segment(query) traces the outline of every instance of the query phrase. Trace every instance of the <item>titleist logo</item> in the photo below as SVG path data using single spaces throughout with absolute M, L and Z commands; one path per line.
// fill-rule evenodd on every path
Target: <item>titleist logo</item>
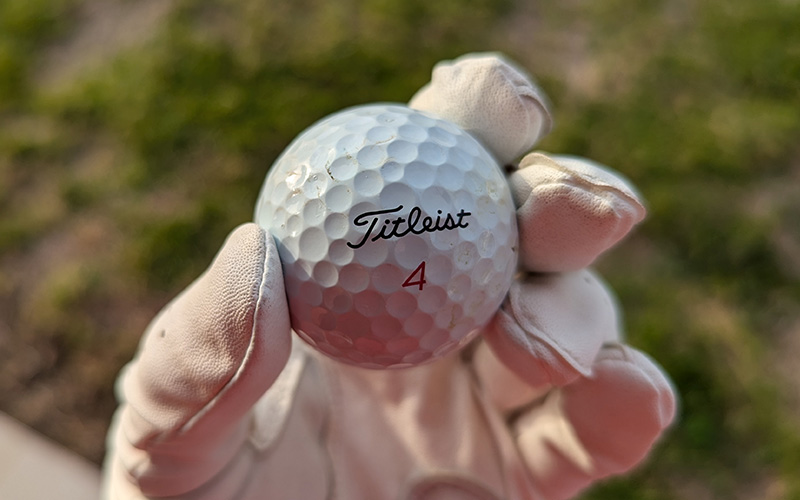
M 400 205 L 396 208 L 364 212 L 355 216 L 352 221 L 357 227 L 368 226 L 366 232 L 358 243 L 347 242 L 348 247 L 355 249 L 362 247 L 368 241 L 375 241 L 382 239 L 400 238 L 409 234 L 414 234 L 418 235 L 427 232 L 449 231 L 459 228 L 466 228 L 470 224 L 464 219 L 472 214 L 462 209 L 454 214 L 443 214 L 442 210 L 438 210 L 435 218 L 428 216 L 422 217 L 422 211 L 420 207 L 413 207 L 405 218 L 401 216 L 394 218 L 388 215 L 402 211 L 404 205 Z M 382 216 L 387 216 L 380 227 L 376 233 L 376 228 Z

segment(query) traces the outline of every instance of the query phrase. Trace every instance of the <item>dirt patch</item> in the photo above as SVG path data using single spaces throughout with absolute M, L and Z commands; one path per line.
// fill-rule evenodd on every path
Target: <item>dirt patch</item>
M 785 328 L 778 332 L 774 339 L 774 345 L 772 350 L 773 368 L 785 383 L 781 384 L 782 393 L 786 406 L 790 413 L 800 424 L 800 364 L 798 360 L 800 356 L 800 317 L 796 317 L 792 322 L 788 322 Z
M 77 12 L 78 24 L 72 31 L 72 35 L 55 43 L 46 50 L 35 71 L 34 80 L 45 89 L 56 87 L 78 78 L 83 74 L 109 60 L 122 50 L 141 44 L 151 39 L 160 23 L 169 14 L 175 3 L 171 0 L 163 0 L 113 1 L 93 0 L 82 4 Z
M 551 26 L 545 26 L 543 19 L 547 18 L 540 11 L 546 7 L 537 2 L 526 2 L 520 4 L 499 30 L 499 44 L 508 46 L 521 66 L 528 69 L 535 78 L 550 78 L 565 83 L 571 94 L 594 98 L 600 90 L 601 71 L 597 61 L 593 56 L 588 45 L 587 26 L 578 16 L 572 19 L 555 19 L 562 29 L 557 31 Z

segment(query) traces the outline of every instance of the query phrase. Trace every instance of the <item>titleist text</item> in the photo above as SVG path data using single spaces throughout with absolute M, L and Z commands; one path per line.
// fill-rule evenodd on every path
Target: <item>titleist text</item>
M 396 214 L 404 209 L 402 204 L 395 208 L 364 212 L 355 216 L 352 222 L 358 227 L 368 226 L 366 232 L 361 240 L 356 243 L 348 242 L 349 247 L 355 249 L 362 247 L 368 241 L 375 241 L 382 239 L 400 238 L 409 234 L 414 234 L 418 235 L 427 232 L 445 231 L 468 227 L 469 223 L 464 219 L 473 214 L 462 209 L 454 214 L 443 214 L 442 210 L 437 210 L 438 215 L 434 218 L 430 216 L 423 217 L 421 207 L 412 208 L 405 219 L 402 215 L 392 219 L 391 214 Z M 376 232 L 376 227 L 383 216 L 387 216 L 378 230 Z

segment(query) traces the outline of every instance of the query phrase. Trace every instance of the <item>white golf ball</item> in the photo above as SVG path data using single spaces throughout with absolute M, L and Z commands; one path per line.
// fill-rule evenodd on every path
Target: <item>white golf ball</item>
M 517 231 L 515 209 L 505 176 L 491 154 L 474 138 L 454 124 L 405 106 L 380 104 L 351 108 L 322 119 L 298 136 L 273 165 L 262 188 L 254 216 L 257 223 L 274 235 L 283 267 L 292 327 L 303 339 L 327 355 L 344 362 L 368 368 L 412 367 L 448 354 L 472 340 L 493 316 L 509 290 L 517 265 Z

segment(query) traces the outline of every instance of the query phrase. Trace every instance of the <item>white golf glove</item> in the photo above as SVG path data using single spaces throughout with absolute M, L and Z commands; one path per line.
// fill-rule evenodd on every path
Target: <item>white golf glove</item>
M 674 417 L 676 402 L 670 381 L 649 357 L 622 342 L 615 302 L 599 278 L 585 267 L 624 236 L 645 214 L 635 192 L 618 175 L 584 159 L 530 154 L 508 178 L 518 209 L 522 274 L 484 335 L 460 352 L 417 367 L 398 370 L 369 370 L 342 364 L 315 351 L 291 333 L 280 262 L 273 239 L 253 223 L 234 229 L 208 270 L 161 312 L 147 329 L 137 354 L 117 381 L 120 405 L 109 434 L 104 493 L 106 499 L 176 498 L 197 499 L 343 500 L 548 499 L 569 498 L 598 479 L 626 472 L 642 460 Z M 542 94 L 523 73 L 498 56 L 478 54 L 437 65 L 432 80 L 409 104 L 449 120 L 474 134 L 502 163 L 511 163 L 528 150 L 550 129 L 551 121 Z

